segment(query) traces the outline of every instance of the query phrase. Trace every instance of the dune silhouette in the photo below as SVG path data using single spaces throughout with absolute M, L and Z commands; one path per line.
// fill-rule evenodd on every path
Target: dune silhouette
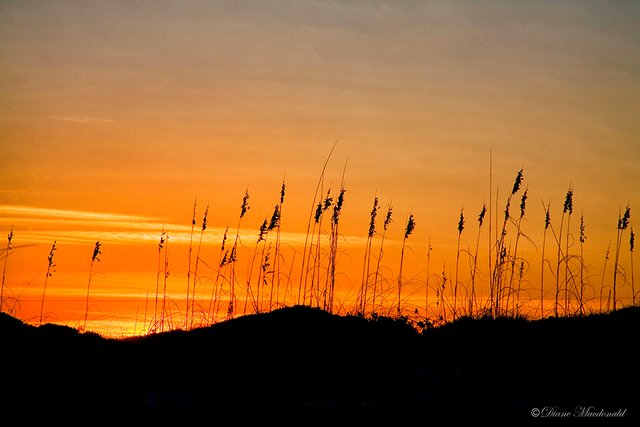
M 635 343 L 640 324 L 640 308 L 631 307 L 600 315 L 553 318 L 532 321 L 519 318 L 462 318 L 441 327 L 419 330 L 402 319 L 341 316 L 305 306 L 295 306 L 266 313 L 249 315 L 189 331 L 178 330 L 125 339 L 110 339 L 51 323 L 36 327 L 0 312 L 0 334 L 3 344 L 3 407 L 21 410 L 25 417 L 61 418 L 89 414 L 100 417 L 123 414 L 161 420 L 205 416 L 212 420 L 223 411 L 245 417 L 277 413 L 279 418 L 303 411 L 321 416 L 349 413 L 359 415 L 359 421 L 382 412 L 395 413 L 395 421 L 421 414 L 424 420 L 510 420 L 520 425 L 542 421 L 531 415 L 534 408 L 552 407 L 571 412 L 581 406 L 590 406 L 599 411 L 627 410 L 614 421 L 630 421 L 636 416 L 638 404 L 634 388 L 639 380 Z

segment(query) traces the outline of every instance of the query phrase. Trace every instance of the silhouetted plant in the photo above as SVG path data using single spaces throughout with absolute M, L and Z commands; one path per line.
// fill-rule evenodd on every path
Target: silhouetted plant
M 496 248 L 496 262 L 494 266 L 493 277 L 493 281 L 495 288 L 495 303 L 493 309 L 494 315 L 498 316 L 501 312 L 502 286 L 502 280 L 504 265 L 507 257 L 507 253 L 505 245 L 505 240 L 507 232 L 507 224 L 510 217 L 510 206 L 512 198 L 519 190 L 523 181 L 523 169 L 520 169 L 517 174 L 511 192 L 508 197 L 505 205 L 504 218 L 500 234 Z
M 50 252 L 48 256 L 48 264 L 44 282 L 43 291 L 40 310 L 39 324 L 41 325 L 43 321 L 43 313 L 45 297 L 47 286 L 48 280 L 53 274 L 55 267 L 54 260 L 53 262 L 55 252 L 57 248 L 56 247 L 56 241 L 54 241 L 51 248 Z
M 370 218 L 365 249 L 361 286 L 357 306 L 357 312 L 362 316 L 366 315 L 367 295 L 369 284 L 370 270 L 371 252 L 372 242 L 376 232 L 376 219 L 377 213 L 380 207 L 378 197 L 375 196 L 372 209 L 370 213 Z
M 554 313 L 555 317 L 558 317 L 559 311 L 559 298 L 561 289 L 560 286 L 560 267 L 563 261 L 567 263 L 566 253 L 564 257 L 562 254 L 562 232 L 564 224 L 564 218 L 568 211 L 570 216 L 573 209 L 573 191 L 570 186 L 566 194 L 557 240 L 557 253 L 556 276 L 556 289 Z M 565 298 L 567 298 L 568 286 L 568 274 L 565 274 Z M 568 308 L 566 302 L 564 309 L 566 315 Z M 567 233 L 567 241 L 569 236 Z
M 457 316 L 457 301 L 458 277 L 459 265 L 460 249 L 460 245 L 461 235 L 464 229 L 464 225 L 465 221 L 464 219 L 463 208 L 461 209 L 457 228 L 458 231 L 457 244 L 456 260 L 455 275 L 454 292 L 453 301 L 453 319 L 455 320 Z
M 430 283 L 429 285 L 430 275 L 431 253 L 432 252 L 431 237 L 429 236 L 427 247 L 427 262 L 426 269 L 425 304 L 425 321 L 429 322 L 429 293 Z
M 339 235 L 339 221 L 344 202 L 344 197 L 346 190 L 342 185 L 333 210 L 331 222 L 330 249 L 329 266 L 329 281 L 327 293 L 327 297 L 325 305 L 325 309 L 332 313 L 333 313 L 335 289 L 336 260 Z
M 478 270 L 477 264 L 479 247 L 481 233 L 483 224 L 487 210 L 486 204 L 483 205 L 478 217 L 478 232 L 477 237 L 476 246 L 473 259 L 473 267 L 471 273 L 471 293 L 469 299 L 469 315 L 472 315 L 474 312 L 474 308 L 477 304 L 476 298 L 475 283 L 476 274 Z
M 584 261 L 584 249 L 583 247 L 587 237 L 585 232 L 586 230 L 584 220 L 584 216 L 585 215 L 581 214 L 580 221 L 579 235 L 580 249 L 580 279 L 579 302 L 579 310 L 581 315 L 585 316 L 584 299 L 584 291 L 585 285 L 584 274 L 586 267 Z
M 541 276 L 540 283 L 540 302 L 541 318 L 544 318 L 544 298 L 545 294 L 544 289 L 544 276 L 545 262 L 549 263 L 548 262 L 545 257 L 546 239 L 546 235 L 549 227 L 551 223 L 550 210 L 550 203 L 549 201 L 545 208 L 545 216 L 543 237 L 542 248 Z
M 9 233 L 7 237 L 7 243 L 5 252 L 5 256 L 2 277 L 2 285 L 0 289 L 0 312 L 4 311 L 4 294 L 6 275 L 6 271 L 8 258 L 12 249 L 12 242 L 14 235 L 14 229 L 12 225 Z
M 161 232 L 160 240 L 158 246 L 157 272 L 156 277 L 155 305 L 154 306 L 154 317 L 152 333 L 156 331 L 158 323 L 158 317 L 157 313 L 158 309 L 159 287 L 161 270 L 161 261 L 162 251 L 164 247 L 165 241 L 165 232 L 164 227 Z
M 230 254 L 228 261 L 231 267 L 230 287 L 229 306 L 228 304 L 227 317 L 228 319 L 234 317 L 235 313 L 235 302 L 236 298 L 235 289 L 235 284 L 236 280 L 235 273 L 235 265 L 237 261 L 237 249 L 240 239 L 240 230 L 242 219 L 250 208 L 249 201 L 249 197 L 248 189 L 246 189 L 243 198 L 236 232 L 235 241 Z
M 102 252 L 101 251 L 101 244 L 99 240 L 95 244 L 93 252 L 91 259 L 87 289 L 86 301 L 84 321 L 82 329 L 84 331 L 86 330 L 86 326 L 89 308 L 89 298 L 91 281 L 93 273 L 93 266 L 96 261 L 100 262 L 99 256 Z
M 193 328 L 194 324 L 195 308 L 196 302 L 195 297 L 196 289 L 198 282 L 198 270 L 200 259 L 200 255 L 202 243 L 204 232 L 207 228 L 207 219 L 209 207 L 209 204 L 207 204 L 203 217 L 200 236 L 199 241 L 194 271 L 194 278 L 192 286 L 191 308 L 190 319 L 190 327 Z
M 412 213 L 410 213 L 407 222 L 405 229 L 401 251 L 400 265 L 399 269 L 398 282 L 398 298 L 396 312 L 398 317 L 402 316 L 401 315 L 401 293 L 403 285 L 403 277 L 402 277 L 404 258 L 404 254 L 406 246 L 406 241 L 415 229 L 415 222 L 414 217 Z
M 513 255 L 511 261 L 511 271 L 510 275 L 508 292 L 507 297 L 507 303 L 506 305 L 508 309 L 510 296 L 514 290 L 513 286 L 513 282 L 515 271 L 515 264 L 517 259 L 518 245 L 520 237 L 523 235 L 521 225 L 525 214 L 526 208 L 526 201 L 528 197 L 528 189 L 524 191 L 521 197 L 520 210 L 520 214 L 516 224 L 516 234 Z M 519 290 L 514 294 L 517 301 L 519 298 Z
M 599 304 L 599 311 L 601 314 L 603 310 L 602 305 L 603 307 L 602 297 L 603 299 L 603 294 L 605 287 L 604 280 L 605 282 L 606 272 L 606 267 L 609 260 L 611 247 L 611 240 L 608 245 L 608 247 L 605 254 L 605 257 L 601 279 L 600 293 Z
M 630 253 L 630 268 L 631 274 L 632 296 L 632 305 L 635 306 L 636 293 L 635 290 L 633 256 L 635 240 L 635 236 L 633 228 L 631 226 L 630 233 L 629 247 Z
M 373 288 L 372 305 L 372 310 L 375 314 L 377 311 L 376 304 L 377 290 L 377 286 L 380 275 L 381 262 L 384 254 L 384 243 L 389 226 L 393 220 L 392 218 L 393 214 L 393 209 L 391 203 L 389 203 L 388 207 L 383 224 L 383 233 L 382 233 L 379 251 L 376 263 L 376 268 L 374 278 Z
M 620 249 L 622 242 L 623 233 L 628 227 L 630 223 L 630 218 L 631 218 L 629 205 L 628 204 L 622 216 L 619 215 L 617 228 L 616 251 L 614 265 L 613 288 L 613 310 L 615 311 L 617 308 L 617 279 L 619 267 L 619 255 Z
M 187 283 L 185 298 L 185 317 L 184 315 L 185 325 L 184 323 L 185 330 L 189 325 L 188 321 L 189 317 L 189 310 L 190 306 L 189 299 L 190 301 L 189 295 L 191 291 L 190 283 L 192 260 L 193 235 L 196 222 L 196 217 L 197 197 L 194 202 L 191 225 L 190 241 L 189 245 L 188 258 Z
M 310 248 L 307 256 L 307 249 L 309 242 L 309 238 L 315 234 L 311 232 L 312 222 L 315 219 L 314 210 L 316 210 L 316 203 L 318 199 L 323 192 L 322 188 L 324 180 L 324 175 L 329 161 L 337 144 L 337 140 L 333 145 L 323 165 L 318 181 L 311 206 L 311 211 L 309 217 L 304 244 L 302 261 L 297 302 L 299 304 L 304 304 L 306 296 L 308 271 L 309 269 L 307 265 L 310 261 L 312 249 Z M 318 221 L 313 222 L 314 226 Z

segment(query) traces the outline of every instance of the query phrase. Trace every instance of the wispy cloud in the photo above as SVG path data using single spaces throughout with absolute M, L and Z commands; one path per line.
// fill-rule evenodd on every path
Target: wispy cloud
M 81 117 L 75 116 L 49 116 L 50 119 L 67 122 L 86 124 L 101 124 L 114 123 L 114 121 L 110 119 L 85 116 Z
M 10 216 L 20 218 L 46 219 L 82 220 L 108 222 L 117 221 L 158 221 L 154 218 L 134 215 L 128 215 L 112 213 L 85 211 L 55 209 L 15 205 L 0 205 L 0 216 L 6 217 Z
M 136 215 L 126 215 L 115 213 L 54 209 L 13 205 L 0 205 L 0 227 L 7 228 L 15 226 L 21 242 L 27 243 L 49 243 L 54 240 L 61 243 L 76 244 L 89 244 L 97 240 L 114 244 L 157 244 L 162 229 L 168 231 L 172 243 L 188 244 L 191 239 L 191 228 L 188 223 L 180 224 L 163 221 L 159 218 Z M 298 247 L 304 245 L 307 235 L 299 232 L 281 232 L 281 243 Z M 203 236 L 203 244 L 218 244 L 222 241 L 226 228 L 211 226 Z M 240 240 L 244 243 L 249 244 L 256 241 L 259 232 L 254 229 L 240 229 Z M 349 245 L 365 245 L 365 239 L 361 236 L 342 236 L 343 242 Z M 228 238 L 232 239 L 236 232 L 229 230 Z M 326 234 L 323 238 L 324 243 L 328 243 Z

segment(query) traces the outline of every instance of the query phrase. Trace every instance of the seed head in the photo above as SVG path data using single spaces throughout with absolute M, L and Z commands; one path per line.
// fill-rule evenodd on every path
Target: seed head
M 405 239 L 409 237 L 414 230 L 415 228 L 415 221 L 413 215 L 414 214 L 410 214 L 406 227 L 404 237 Z
M 458 224 L 458 229 L 459 235 L 461 234 L 464 229 L 464 221 L 463 209 L 461 209 L 460 214 L 460 216 Z
M 202 227 L 202 231 L 205 231 L 207 227 L 207 219 L 209 206 L 207 204 L 203 218 Z
M 569 215 L 571 215 L 573 211 L 573 190 L 570 188 L 567 192 L 565 199 L 563 211 L 563 213 L 565 213 L 569 212 Z
M 248 201 L 249 197 L 248 190 L 246 190 L 245 193 L 241 207 L 241 211 L 240 218 L 244 218 L 243 217 L 250 208 Z
M 97 261 L 95 260 L 99 261 L 101 260 L 97 257 L 102 253 L 100 249 L 101 248 L 101 244 L 100 241 L 97 241 L 94 248 L 92 258 L 92 262 Z
M 13 226 L 12 226 L 8 235 L 7 244 L 7 252 L 11 251 L 12 249 L 12 241 L 14 234 L 13 230 Z
M 282 204 L 284 203 L 285 193 L 285 188 L 286 188 L 284 180 L 283 180 L 280 193 L 280 204 Z
M 260 226 L 258 239 L 257 242 L 258 243 L 261 241 L 266 240 L 265 237 L 267 234 L 269 230 L 267 219 L 264 219 L 264 220 L 261 226 Z
M 520 216 L 521 218 L 524 217 L 526 205 L 526 201 L 528 196 L 528 188 L 523 194 L 521 199 L 520 210 Z
M 53 272 L 52 269 L 56 267 L 53 261 L 54 256 L 54 252 L 55 252 L 57 248 L 56 245 L 56 241 L 54 241 L 48 257 L 48 275 L 52 277 Z
M 547 207 L 545 210 L 545 230 L 547 230 L 550 225 L 550 220 L 551 222 L 550 215 L 550 202 L 547 206 Z
M 344 195 L 346 191 L 344 188 L 342 188 L 337 198 L 336 205 L 335 203 L 332 218 L 333 224 L 338 224 L 340 214 L 343 206 L 344 200 Z
M 630 209 L 628 205 L 627 204 L 623 217 L 618 219 L 618 229 L 621 230 L 626 230 L 629 225 L 630 217 Z
M 386 231 L 388 227 L 388 226 L 392 221 L 392 206 L 390 205 L 386 214 L 385 219 L 383 226 L 384 230 Z
M 378 209 L 379 209 L 378 199 L 376 196 L 374 199 L 373 207 L 370 216 L 370 220 L 368 233 L 368 237 L 371 238 L 375 235 L 375 221 L 377 214 Z
M 486 204 L 483 204 L 483 206 L 478 218 L 479 226 L 480 227 L 482 227 L 485 216 L 487 211 Z
M 511 194 L 513 195 L 518 191 L 519 191 L 521 184 L 523 180 L 523 169 L 520 169 L 517 174 Z
M 322 204 L 321 202 L 317 204 L 316 210 L 314 216 L 315 223 L 318 223 L 322 214 L 323 210 L 322 208 Z
M 196 224 L 196 212 L 197 198 L 194 202 L 193 212 L 192 219 L 192 226 L 195 226 Z
M 227 236 L 229 228 L 229 226 L 227 226 L 224 233 L 221 246 L 221 251 L 224 251 L 225 247 L 226 239 L 227 241 Z

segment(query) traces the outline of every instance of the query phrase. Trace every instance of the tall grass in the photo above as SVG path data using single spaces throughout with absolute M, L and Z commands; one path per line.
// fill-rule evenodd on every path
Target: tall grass
M 559 317 L 559 307 L 560 301 L 559 301 L 561 290 L 560 271 L 560 267 L 563 262 L 567 263 L 568 262 L 566 254 L 562 255 L 562 243 L 564 219 L 568 211 L 570 216 L 573 209 L 573 190 L 570 186 L 566 194 L 560 223 L 559 232 L 557 238 L 557 247 L 556 280 L 556 288 L 554 312 L 555 317 Z M 568 279 L 568 267 L 565 271 L 565 299 L 564 312 L 566 313 L 568 309 L 567 305 Z M 569 237 L 569 234 L 567 234 L 567 241 Z
M 619 268 L 619 257 L 620 251 L 622 244 L 622 240 L 624 232 L 629 226 L 631 217 L 630 210 L 628 204 L 623 215 L 618 217 L 617 235 L 616 239 L 614 267 L 613 286 L 613 310 L 615 311 L 617 308 L 617 280 Z
M 273 277 L 276 283 L 276 307 L 279 303 L 279 296 L 281 280 L 281 274 L 280 270 L 281 262 L 281 223 L 283 207 L 285 199 L 286 189 L 285 181 L 283 177 L 280 193 L 279 203 L 274 207 L 274 211 L 270 220 L 268 231 L 276 230 L 276 237 L 273 270 Z M 287 291 L 287 286 L 285 286 L 284 295 L 284 299 L 286 299 Z
M 40 311 L 39 322 L 40 326 L 43 322 L 43 317 L 45 296 L 49 277 L 51 277 L 53 274 L 55 266 L 54 261 L 54 255 L 57 248 L 56 245 L 57 241 L 54 241 L 51 248 L 50 252 L 48 256 L 48 264 L 47 269 L 45 275 Z
M 378 256 L 376 262 L 376 266 L 374 278 L 373 288 L 372 305 L 372 309 L 373 313 L 377 313 L 377 307 L 376 303 L 377 293 L 377 287 L 380 276 L 381 263 L 383 258 L 384 252 L 384 244 L 389 225 L 390 225 L 393 220 L 393 208 L 391 203 L 389 203 L 383 224 L 383 232 L 381 238 L 380 247 L 378 252 Z
M 7 264 L 10 253 L 12 249 L 12 242 L 14 235 L 14 227 L 12 226 L 9 233 L 7 237 L 7 243 L 5 253 L 5 257 L 3 266 L 2 281 L 0 291 L 0 312 L 4 312 L 4 300 L 5 302 L 4 293 L 6 276 L 6 272 Z
M 357 306 L 357 311 L 360 315 L 364 316 L 366 312 L 367 296 L 369 285 L 372 243 L 376 232 L 376 219 L 378 211 L 380 207 L 377 195 L 374 199 L 373 206 L 371 211 L 364 256 L 362 276 L 361 286 Z
M 101 244 L 99 240 L 95 244 L 91 259 L 87 288 L 85 312 L 84 320 L 82 330 L 86 332 L 86 325 L 88 316 L 89 306 L 89 300 L 91 280 L 93 275 L 93 268 L 96 261 L 100 262 L 99 256 L 102 252 L 101 251 Z
M 544 228 L 541 232 L 542 244 L 540 265 L 539 282 L 529 285 L 530 265 L 521 246 L 526 245 L 525 239 L 535 245 L 527 235 L 527 214 L 528 188 L 519 194 L 524 180 L 523 169 L 519 169 L 506 200 L 499 200 L 497 192 L 489 197 L 489 205 L 483 203 L 478 218 L 477 232 L 464 249 L 462 235 L 467 225 L 463 205 L 458 216 L 455 266 L 447 260 L 442 262 L 442 275 L 435 271 L 432 242 L 429 235 L 426 257 L 426 280 L 423 295 L 411 295 L 412 311 L 426 324 L 432 324 L 430 317 L 442 323 L 465 315 L 519 316 L 537 303 L 538 288 L 540 293 L 540 317 L 550 314 L 551 288 L 550 280 L 555 280 L 554 315 L 586 314 L 591 304 L 597 303 L 597 288 L 589 284 L 589 275 L 584 256 L 586 236 L 584 214 L 580 215 L 579 240 L 576 226 L 571 220 L 574 206 L 573 189 L 570 185 L 564 199 L 562 216 L 558 215 L 558 235 L 552 224 L 549 203 L 542 202 L 544 210 Z M 328 157 L 319 180 L 302 253 L 302 263 L 297 302 L 323 308 L 329 312 L 345 310 L 364 317 L 385 312 L 392 316 L 404 317 L 412 281 L 405 270 L 405 250 L 412 250 L 408 242 L 416 226 L 413 211 L 408 213 L 405 225 L 396 238 L 402 236 L 399 261 L 383 268 L 386 245 L 391 237 L 392 207 L 390 202 L 382 223 L 380 199 L 375 195 L 370 212 L 362 262 L 361 278 L 354 283 L 354 295 L 338 293 L 342 255 L 340 227 L 346 193 L 343 172 L 339 190 L 323 187 Z M 280 281 L 287 276 L 282 267 L 286 262 L 281 246 L 280 234 L 286 182 L 283 178 L 278 201 L 273 206 L 272 214 L 259 223 L 254 249 L 242 244 L 240 230 L 249 207 L 249 191 L 245 190 L 235 233 L 235 241 L 227 241 L 229 225 L 222 238 L 216 273 L 207 307 L 195 297 L 208 290 L 207 269 L 215 270 L 201 254 L 206 248 L 204 236 L 207 225 L 209 205 L 204 209 L 199 239 L 194 236 L 198 201 L 194 200 L 187 271 L 186 309 L 182 320 L 182 302 L 178 303 L 179 323 L 189 330 L 199 322 L 199 316 L 214 324 L 222 307 L 228 300 L 227 318 L 235 317 L 239 301 L 245 300 L 243 314 L 267 311 L 296 302 L 285 286 L 283 295 Z M 623 300 L 618 294 L 621 286 L 631 285 L 631 305 L 636 305 L 634 273 L 634 234 L 629 206 L 618 214 L 616 243 L 609 242 L 600 285 L 600 311 L 612 304 L 614 311 Z M 163 225 L 158 246 L 154 300 L 149 299 L 153 291 L 150 285 L 145 302 L 144 323 L 153 318 L 147 332 L 163 331 L 172 314 L 171 299 L 166 296 L 169 273 L 168 234 Z M 97 240 L 91 260 L 82 328 L 86 330 L 94 265 L 100 260 L 101 244 Z M 44 305 L 48 281 L 54 269 L 55 240 L 51 249 L 40 305 L 40 324 L 45 319 Z M 7 261 L 14 239 L 13 226 L 8 236 L 0 296 L 3 311 L 7 305 L 5 286 Z M 485 220 L 489 221 L 488 265 L 482 266 L 480 244 L 484 232 Z M 623 267 L 625 232 L 629 229 L 630 277 Z M 236 264 L 244 246 L 248 255 L 240 265 L 246 276 L 236 276 Z M 460 271 L 460 255 L 468 254 L 470 272 Z M 495 211 L 503 204 L 504 216 L 491 214 L 493 202 Z M 613 282 L 608 264 L 612 248 Z M 488 287 L 489 295 L 482 293 L 479 282 Z M 552 247 L 548 233 L 552 233 L 557 247 Z M 516 196 L 520 199 L 519 216 L 515 204 Z M 298 248 L 293 248 L 293 256 L 300 255 Z M 287 267 L 299 266 L 292 261 Z M 553 259 L 554 248 L 558 259 Z
M 190 283 L 192 260 L 193 236 L 196 223 L 196 219 L 197 197 L 194 201 L 192 217 L 189 247 L 188 254 L 187 286 L 186 288 L 185 301 L 186 306 L 185 307 L 184 324 L 185 330 L 189 325 L 188 321 L 189 317 L 189 308 Z
M 415 229 L 415 222 L 414 217 L 411 212 L 408 217 L 406 225 L 401 249 L 401 253 L 399 269 L 398 282 L 398 293 L 396 313 L 397 317 L 401 317 L 401 301 L 402 303 L 401 295 L 403 284 L 403 271 L 404 257 L 406 246 L 406 241 Z
M 570 238 L 571 234 L 570 233 L 571 228 L 570 225 L 571 220 L 571 216 L 573 212 L 573 197 L 574 193 L 572 188 L 570 188 L 566 195 L 564 207 L 564 211 L 568 212 L 567 221 L 567 235 L 565 241 L 566 248 L 564 256 L 565 264 L 565 293 L 564 291 L 565 299 L 564 310 L 567 315 L 570 311 L 570 300 L 571 294 L 569 291 L 569 279 L 570 273 L 569 264 L 570 256 L 569 252 L 571 239 Z
M 501 315 L 503 292 L 503 286 L 502 279 L 504 271 L 504 266 L 507 259 L 507 251 L 505 243 L 507 232 L 507 225 L 510 218 L 510 207 L 512 198 L 519 190 L 523 181 L 523 169 L 520 169 L 517 174 L 511 191 L 506 202 L 503 222 L 500 234 L 496 247 L 496 260 L 493 272 L 493 280 L 495 288 L 495 302 L 492 308 L 492 310 L 495 316 Z
M 169 244 L 168 246 L 169 239 L 168 230 L 165 235 L 164 248 L 164 260 L 163 283 L 163 296 L 161 309 L 160 328 L 161 332 L 164 331 L 164 327 L 166 319 L 167 289 L 167 283 L 169 275 Z
M 430 282 L 429 284 L 430 279 L 431 253 L 433 249 L 431 242 L 431 237 L 429 236 L 427 247 L 427 254 L 426 258 L 427 258 L 425 288 L 425 319 L 428 323 L 429 315 L 429 294 Z
M 634 231 L 632 226 L 630 232 L 629 248 L 630 254 L 630 267 L 631 275 L 632 297 L 632 305 L 635 306 L 636 304 L 636 294 L 635 290 L 634 271 L 634 262 L 633 257 L 635 241 L 635 236 Z
M 203 217 L 200 235 L 196 257 L 195 265 L 194 270 L 194 277 L 192 285 L 191 307 L 190 320 L 190 328 L 193 328 L 194 324 L 195 309 L 196 301 L 195 299 L 196 289 L 198 282 L 198 269 L 201 258 L 200 257 L 201 250 L 204 233 L 207 228 L 207 219 L 209 207 L 208 203 L 204 212 Z
M 520 237 L 523 236 L 522 229 L 522 221 L 525 215 L 526 205 L 526 201 L 528 197 L 528 189 L 526 189 L 521 197 L 520 210 L 520 214 L 518 219 L 516 223 L 516 234 L 513 255 L 511 259 L 511 263 L 510 276 L 507 297 L 506 307 L 509 308 L 509 302 L 511 295 L 515 293 L 516 301 L 519 297 L 519 290 L 515 290 L 513 286 L 513 281 L 515 273 L 515 266 L 517 259 L 518 248 Z
M 344 203 L 344 199 L 346 191 L 343 184 L 342 185 L 334 206 L 331 221 L 330 249 L 329 268 L 329 288 L 326 293 L 327 295 L 327 300 L 325 304 L 325 309 L 331 313 L 333 312 L 334 304 L 335 287 L 336 265 L 338 248 L 339 230 L 339 222 Z
M 602 300 L 605 287 L 606 268 L 609 260 L 610 259 L 611 241 L 610 241 L 607 248 L 605 255 L 604 263 L 603 268 L 601 279 L 600 291 L 599 300 L 599 312 L 602 313 L 603 311 L 603 302 Z
M 248 187 L 242 200 L 234 244 L 228 261 L 231 267 L 230 288 L 229 302 L 227 312 L 227 319 L 233 318 L 235 314 L 236 295 L 235 291 L 236 277 L 235 270 L 237 259 L 237 249 L 240 242 L 240 229 L 242 220 L 250 208 L 249 201 Z
M 459 221 L 457 227 L 458 232 L 457 243 L 456 257 L 455 276 L 454 288 L 453 303 L 453 319 L 455 320 L 457 316 L 457 302 L 458 298 L 457 296 L 459 280 L 458 279 L 459 267 L 460 249 L 460 245 L 461 235 L 464 229 L 464 225 L 465 221 L 464 217 L 463 208 L 460 211 Z
M 162 269 L 161 266 L 161 261 L 162 253 L 165 243 L 165 237 L 166 233 L 163 227 L 161 232 L 160 239 L 158 246 L 157 270 L 156 279 L 156 286 L 155 297 L 153 331 L 155 332 L 158 322 L 158 303 L 159 295 L 160 277 Z
M 476 275 L 479 269 L 478 266 L 478 255 L 482 228 L 487 211 L 486 204 L 483 204 L 482 208 L 478 216 L 478 231 L 475 250 L 473 257 L 473 267 L 471 273 L 471 291 L 469 299 L 469 315 L 472 315 L 475 311 L 475 307 L 477 306 L 476 293 Z M 429 243 L 429 252 L 431 249 Z
M 544 278 L 545 262 L 550 266 L 549 262 L 545 259 L 546 238 L 547 232 L 551 223 L 550 208 L 550 200 L 545 207 L 543 203 L 545 214 L 544 228 L 542 246 L 542 256 L 540 278 L 540 317 L 544 319 L 544 298 L 545 294 L 544 287 Z
M 578 295 L 579 297 L 579 309 L 580 315 L 586 315 L 584 304 L 584 292 L 585 284 L 584 275 L 586 267 L 584 261 L 584 244 L 586 240 L 586 229 L 584 221 L 584 214 L 581 212 L 579 232 L 580 252 L 580 286 Z
M 309 239 L 313 237 L 313 233 L 311 231 L 312 223 L 314 227 L 318 220 L 317 206 L 318 198 L 324 193 L 322 188 L 326 169 L 337 144 L 337 140 L 333 145 L 324 162 L 317 184 L 311 205 L 311 207 L 307 227 L 303 252 L 297 302 L 299 304 L 304 304 L 307 290 L 308 264 L 310 260 L 312 250 L 310 248 L 308 256 L 307 254 L 307 250 L 309 243 Z

